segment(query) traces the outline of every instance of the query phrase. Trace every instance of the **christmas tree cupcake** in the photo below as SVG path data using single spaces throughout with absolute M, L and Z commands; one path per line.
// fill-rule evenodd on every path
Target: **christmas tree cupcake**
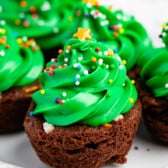
M 140 23 L 132 16 L 127 15 L 123 11 L 119 10 L 113 10 L 113 8 L 104 6 L 99 3 L 98 0 L 74 0 L 70 1 L 66 0 L 62 1 L 36 0 L 33 1 L 29 0 L 13 0 L 15 1 L 1 2 L 2 8 L 0 14 L 14 29 L 18 34 L 25 35 L 35 38 L 38 44 L 40 45 L 44 52 L 47 60 L 51 57 L 55 57 L 56 52 L 59 47 L 63 46 L 66 41 L 75 33 L 78 27 L 82 27 L 91 29 L 94 38 L 99 41 L 107 44 L 107 48 L 108 47 L 118 50 L 119 54 L 127 68 L 129 70 L 133 68 L 137 62 L 138 58 L 146 48 L 151 46 L 151 42 L 147 32 L 141 23 Z M 9 12 L 11 14 L 9 17 Z
M 28 110 L 31 100 L 31 95 L 33 91 L 37 90 L 40 86 L 38 82 L 36 82 L 39 75 L 42 70 L 43 66 L 43 56 L 38 46 L 33 39 L 28 39 L 25 36 L 21 38 L 15 38 L 13 33 L 4 21 L 0 21 L 0 80 L 0 117 L 1 115 L 0 124 L 0 133 L 5 133 L 17 131 L 22 129 L 23 120 L 25 116 L 26 110 Z
M 57 59 L 52 59 L 44 70 L 40 78 L 42 89 L 32 94 L 33 102 L 27 115 L 24 122 L 24 128 L 35 150 L 42 161 L 51 166 L 56 168 L 63 167 L 79 167 L 96 168 L 102 166 L 108 161 L 120 163 L 125 163 L 127 154 L 131 146 L 138 126 L 141 115 L 141 103 L 137 99 L 137 91 L 131 80 L 126 75 L 126 69 L 119 56 L 111 49 L 93 39 L 90 33 L 90 29 L 79 28 L 77 33 L 66 43 L 63 50 Z
M 136 64 L 140 56 L 147 48 L 152 46 L 151 41 L 147 32 L 142 24 L 136 20 L 133 16 L 127 15 L 124 11 L 120 10 L 115 10 L 111 7 L 104 6 L 99 3 L 98 0 L 81 0 L 77 2 L 75 1 L 70 1 L 66 0 L 64 1 L 60 1 L 58 6 L 61 7 L 57 10 L 62 14 L 64 22 L 64 27 L 68 27 L 68 30 L 61 34 L 59 42 L 64 42 L 68 39 L 68 34 L 70 35 L 80 26 L 86 28 L 90 28 L 92 32 L 92 36 L 98 41 L 104 43 L 109 47 L 117 50 L 125 65 L 128 70 L 132 69 Z M 67 35 L 65 34 L 69 31 Z M 79 5 L 72 5 L 77 4 Z M 62 24 L 62 22 L 59 23 Z
M 141 72 L 141 78 L 142 78 L 140 82 L 138 82 L 138 86 L 143 106 L 143 115 L 146 126 L 155 138 L 163 142 L 168 144 L 168 124 L 167 126 L 168 118 L 168 23 L 165 23 L 161 26 L 163 27 L 162 32 L 160 36 L 165 46 L 163 47 L 158 48 L 154 48 L 148 51 L 144 54 L 140 60 Z

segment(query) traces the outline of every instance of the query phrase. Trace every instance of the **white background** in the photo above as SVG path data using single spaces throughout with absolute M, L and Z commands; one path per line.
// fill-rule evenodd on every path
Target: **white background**
M 118 8 L 123 9 L 127 13 L 132 14 L 141 22 L 142 22 L 149 32 L 150 35 L 153 40 L 155 46 L 162 46 L 162 45 L 158 36 L 161 30 L 161 24 L 168 21 L 168 0 L 102 0 L 102 3 L 107 4 L 113 4 L 114 9 Z M 161 145 L 153 141 L 150 136 L 145 129 L 142 123 L 141 123 L 134 142 L 130 151 L 128 155 L 128 160 L 127 164 L 123 165 L 107 165 L 102 168 L 112 168 L 110 167 L 119 168 L 168 168 L 168 146 Z M 24 132 L 10 135 L 0 135 L 0 160 L 3 161 L 26 168 L 49 168 L 41 162 L 36 155 L 27 138 Z M 0 168 L 10 168 L 7 166 L 2 166 L 0 163 Z M 138 150 L 135 150 L 134 146 L 138 146 Z

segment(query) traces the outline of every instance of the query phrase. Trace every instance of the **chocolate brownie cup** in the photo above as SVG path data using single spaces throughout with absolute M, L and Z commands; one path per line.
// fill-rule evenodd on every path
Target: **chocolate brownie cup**
M 42 116 L 37 117 L 33 117 L 28 114 L 25 119 L 24 124 L 28 136 L 35 150 L 42 161 L 53 167 L 58 168 L 68 167 L 75 168 L 85 168 L 83 167 L 92 168 L 96 168 L 101 166 L 108 162 L 113 162 L 121 164 L 125 163 L 127 161 L 126 156 L 130 148 L 136 132 L 141 115 L 141 103 L 138 101 L 136 104 L 122 119 L 111 122 L 111 123 L 96 127 L 89 127 L 91 126 L 77 124 L 66 127 L 53 126 L 47 123 Z M 34 110 L 34 106 L 33 103 L 30 110 Z
M 29 41 L 26 37 L 20 38 L 15 38 L 13 33 L 4 21 L 0 21 L 0 80 L 0 133 L 7 133 L 17 131 L 23 129 L 23 122 L 26 112 L 30 106 L 31 100 L 31 95 L 34 91 L 39 89 L 40 85 L 37 79 L 43 67 L 43 56 L 39 48 L 36 44 L 34 40 L 30 39 Z
M 156 139 L 164 143 L 168 144 L 168 23 L 164 23 L 163 26 L 162 32 L 160 36 L 165 44 L 165 47 L 158 48 L 154 48 L 146 52 L 141 58 L 139 63 L 141 68 L 141 79 L 137 81 L 137 87 L 139 91 L 139 95 L 142 102 L 143 108 L 143 117 L 145 124 L 147 127 L 149 131 Z
M 40 159 L 52 167 L 73 167 L 71 168 L 80 167 L 97 168 L 109 161 L 119 163 L 125 163 L 127 154 L 133 141 L 141 115 L 141 103 L 137 99 L 137 91 L 131 80 L 126 75 L 126 69 L 119 56 L 111 49 L 99 43 L 91 37 L 89 29 L 79 28 L 77 33 L 65 44 L 64 51 L 55 59 L 51 60 L 40 77 L 40 80 L 43 86 L 42 89 L 36 92 L 32 95 L 33 103 L 24 121 L 24 128 L 32 144 Z

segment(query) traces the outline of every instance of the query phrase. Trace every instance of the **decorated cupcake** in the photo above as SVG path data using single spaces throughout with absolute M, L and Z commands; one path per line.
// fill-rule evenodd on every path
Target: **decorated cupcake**
M 99 4 L 98 0 L 70 0 L 72 1 L 64 0 L 65 1 L 37 0 L 32 1 L 28 0 L 13 0 L 15 1 L 0 2 L 2 5 L 2 9 L 0 13 L 0 17 L 2 14 L 2 18 L 6 19 L 16 32 L 22 35 L 25 34 L 29 37 L 34 37 L 43 50 L 46 56 L 50 56 L 55 57 L 56 51 L 59 47 L 63 46 L 66 41 L 75 33 L 78 27 L 82 27 L 91 29 L 94 38 L 99 41 L 107 44 L 107 47 L 117 50 L 128 70 L 132 69 L 135 65 L 138 59 L 138 58 L 147 47 L 151 46 L 151 42 L 149 38 L 148 34 L 142 24 L 137 21 L 134 17 L 126 14 L 120 10 L 115 10 L 111 7 L 107 7 Z M 13 17 L 9 16 L 9 13 L 13 13 Z
M 107 45 L 107 47 L 114 48 L 112 49 L 117 50 L 124 63 L 126 65 L 127 71 L 133 68 L 137 62 L 138 58 L 147 48 L 152 46 L 151 41 L 147 32 L 141 23 L 140 23 L 132 16 L 128 15 L 121 10 L 115 10 L 111 7 L 104 6 L 99 4 L 98 0 L 81 0 L 77 2 L 75 1 L 70 1 L 66 0 L 58 2 L 59 9 L 57 9 L 62 16 L 63 21 L 60 23 L 67 23 L 63 25 L 66 28 L 68 27 L 68 32 L 70 36 L 79 27 L 90 28 L 92 32 L 92 36 L 98 41 Z M 65 34 L 62 35 L 59 41 L 65 42 L 66 38 L 68 37 L 66 29 Z M 71 5 L 76 4 L 78 5 Z
M 155 138 L 163 142 L 168 144 L 168 112 L 168 23 L 164 23 L 163 26 L 162 32 L 160 36 L 162 39 L 165 45 L 165 47 L 158 48 L 154 48 L 148 51 L 144 54 L 140 60 L 141 72 L 141 80 L 137 84 L 140 92 L 140 96 L 142 101 L 143 107 L 143 115 L 146 126 Z
M 41 52 L 33 39 L 28 40 L 25 36 L 21 38 L 15 38 L 13 33 L 4 21 L 0 21 L 0 117 L 1 115 L 0 124 L 0 133 L 6 133 L 21 130 L 25 114 L 30 104 L 31 100 L 31 93 L 39 88 L 40 84 L 36 82 L 39 75 L 42 70 L 43 66 L 43 57 Z
M 133 83 L 126 75 L 126 69 L 119 56 L 111 49 L 93 39 L 90 34 L 90 29 L 79 28 L 77 33 L 65 44 L 64 49 L 57 59 L 52 59 L 47 65 L 40 78 L 43 88 L 32 95 L 33 102 L 27 115 L 24 122 L 24 128 L 34 148 L 41 160 L 52 167 L 69 167 L 73 168 L 78 167 L 97 168 L 109 161 L 119 163 L 125 163 L 127 154 L 133 141 L 141 115 L 141 105 L 137 98 L 137 92 Z

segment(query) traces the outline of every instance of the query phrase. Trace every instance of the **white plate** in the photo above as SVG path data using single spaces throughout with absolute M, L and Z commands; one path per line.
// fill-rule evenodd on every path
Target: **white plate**
M 167 9 L 168 5 L 168 1 L 164 0 L 106 0 L 102 0 L 103 3 L 113 4 L 114 8 L 119 8 L 124 9 L 127 13 L 134 14 L 137 19 L 143 23 L 149 32 L 154 42 L 155 46 L 161 46 L 160 38 L 159 40 L 158 36 L 161 30 L 161 23 L 168 21 L 168 14 Z M 133 145 L 128 155 L 128 160 L 127 164 L 123 165 L 107 165 L 102 168 L 108 168 L 112 167 L 119 168 L 168 168 L 168 146 L 164 146 L 157 143 L 153 141 L 148 133 L 147 133 L 142 124 L 141 124 L 137 134 Z M 0 136 L 0 160 L 11 164 L 20 166 L 26 168 L 49 168 L 39 160 L 36 154 L 30 144 L 24 132 L 15 134 Z M 0 165 L 0 168 L 8 168 Z M 139 149 L 135 149 L 136 146 Z
M 152 140 L 152 139 L 146 130 L 142 123 L 141 123 L 134 142 L 131 149 L 128 154 L 127 158 L 128 160 L 126 164 L 122 165 L 106 165 L 101 168 L 112 168 L 110 167 L 119 168 L 168 168 L 168 146 L 166 146 L 159 144 Z M 37 156 L 28 139 L 24 132 L 20 133 L 10 135 L 6 135 L 0 136 L 0 160 L 4 162 L 26 168 L 49 168 L 49 167 L 42 163 Z M 1 167 L 0 163 L 0 168 L 9 168 L 7 167 Z

